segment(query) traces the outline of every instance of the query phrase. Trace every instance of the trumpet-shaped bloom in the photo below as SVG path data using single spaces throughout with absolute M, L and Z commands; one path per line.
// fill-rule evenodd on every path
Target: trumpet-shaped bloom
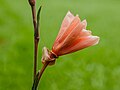
M 68 12 L 63 21 L 59 32 L 56 39 L 54 43 L 51 51 L 49 50 L 45 47 L 43 49 L 42 62 L 43 64 L 47 61 L 51 62 L 49 64 L 49 65 L 53 65 L 54 64 L 57 57 L 63 55 L 77 51 L 85 48 L 91 46 L 98 44 L 99 40 L 99 37 L 98 36 L 94 36 L 90 33 L 92 32 L 88 30 L 86 30 L 87 22 L 86 20 L 81 21 L 78 15 L 74 16 L 71 12 Z
M 68 12 L 63 21 L 59 32 L 55 41 L 52 48 L 52 52 L 57 56 L 59 56 L 70 53 L 80 50 L 84 48 L 98 44 L 99 40 L 99 37 L 98 36 L 94 36 L 90 33 L 92 32 L 88 30 L 86 30 L 87 22 L 86 20 L 81 21 L 78 15 L 74 16 L 71 12 Z

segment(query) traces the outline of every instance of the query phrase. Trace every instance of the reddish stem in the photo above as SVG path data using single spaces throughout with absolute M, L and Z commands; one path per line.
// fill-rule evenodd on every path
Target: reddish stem
M 36 13 L 36 9 L 35 2 L 34 2 L 31 0 L 29 0 L 30 6 L 31 6 L 32 14 L 33 23 L 34 29 L 34 76 L 33 80 L 34 80 L 36 76 L 37 66 L 37 55 L 38 49 L 39 37 L 39 33 L 37 29 L 37 22 Z
M 37 78 L 37 82 L 35 86 L 35 90 L 37 89 L 38 85 L 43 74 L 43 73 L 48 65 L 52 62 L 54 61 L 46 61 L 38 74 Z M 50 58 L 52 59 L 53 57 L 55 61 L 55 58 L 58 58 L 52 53 L 50 53 Z M 33 90 L 34 90 L 34 89 L 33 88 Z
M 36 12 L 36 8 L 35 5 L 33 6 L 31 6 L 32 11 L 32 15 L 34 28 L 34 32 L 36 32 L 37 24 Z
M 51 62 L 47 61 L 46 61 L 40 71 L 40 73 L 39 71 L 34 81 L 34 83 L 32 89 L 33 90 L 37 90 L 38 85 L 41 78 L 46 68 L 49 64 Z
M 50 62 L 45 62 L 45 63 L 41 69 L 41 70 L 38 76 L 38 80 L 40 81 L 42 75 L 46 68 Z

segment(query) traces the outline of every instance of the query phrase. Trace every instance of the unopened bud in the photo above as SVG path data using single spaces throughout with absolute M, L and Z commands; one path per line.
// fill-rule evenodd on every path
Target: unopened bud
M 35 6 L 36 0 L 28 0 L 30 5 L 33 6 Z

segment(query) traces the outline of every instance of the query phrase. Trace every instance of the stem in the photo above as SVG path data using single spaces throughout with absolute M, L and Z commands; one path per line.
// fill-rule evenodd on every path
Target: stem
M 36 33 L 37 35 L 36 30 L 37 26 L 36 13 L 36 9 L 34 5 L 32 8 L 32 11 L 33 20 L 34 28 L 34 79 L 35 79 L 37 68 L 37 55 L 38 45 L 39 39 L 35 38 L 37 37 Z
M 38 47 L 38 42 L 40 41 L 35 39 L 37 38 L 34 38 L 34 80 L 36 76 L 37 66 L 37 57 Z
M 50 62 L 47 62 L 46 60 L 46 62 L 43 66 L 38 76 L 38 81 L 40 81 L 42 75 L 46 68 Z
M 39 33 L 37 29 L 37 23 L 36 12 L 36 8 L 35 4 L 33 5 L 29 4 L 31 5 L 32 15 L 33 22 L 34 30 L 34 76 L 33 80 L 34 80 L 36 76 L 37 66 L 37 55 L 38 49 L 39 37 Z
M 32 12 L 32 16 L 34 28 L 34 32 L 36 32 L 37 23 L 36 14 L 36 6 L 34 5 L 35 6 L 31 6 Z
M 38 71 L 38 74 L 34 81 L 34 83 L 32 89 L 33 90 L 37 90 L 38 85 L 43 74 L 43 73 L 50 62 L 46 61 L 42 68 L 41 69 L 39 73 Z

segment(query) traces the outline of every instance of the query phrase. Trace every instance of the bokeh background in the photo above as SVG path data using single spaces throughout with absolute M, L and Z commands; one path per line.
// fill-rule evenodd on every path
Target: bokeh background
M 37 8 L 42 4 L 43 6 L 41 16 L 41 32 L 40 30 L 41 39 L 39 45 L 39 54 L 38 58 L 39 64 L 38 68 L 42 67 L 41 60 L 41 55 L 42 47 L 45 46 L 51 49 L 52 45 L 59 30 L 62 21 L 68 10 L 75 14 L 79 14 L 81 19 L 87 19 L 88 24 L 87 29 L 93 30 L 93 35 L 98 35 L 101 39 L 99 44 L 71 54 L 59 57 L 55 65 L 47 68 L 41 80 L 41 84 L 39 86 L 39 90 L 120 90 L 120 32 L 120 0 L 46 0 L 40 1 L 42 0 L 37 0 Z M 33 30 L 30 5 L 29 7 L 27 0 L 0 0 L 0 90 L 31 90 L 32 83 L 33 67 Z

